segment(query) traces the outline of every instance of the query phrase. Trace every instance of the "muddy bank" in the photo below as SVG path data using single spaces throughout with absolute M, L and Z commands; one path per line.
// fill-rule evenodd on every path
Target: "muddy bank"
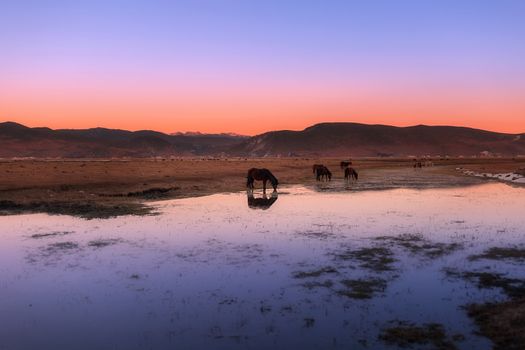
M 71 202 L 56 201 L 18 202 L 4 200 L 0 202 L 0 215 L 8 215 L 32 213 L 46 213 L 56 215 L 71 215 L 87 219 L 100 218 L 109 218 L 124 215 L 150 215 L 154 213 L 151 207 L 146 206 L 140 203 L 113 203 L 83 202 L 79 201 Z

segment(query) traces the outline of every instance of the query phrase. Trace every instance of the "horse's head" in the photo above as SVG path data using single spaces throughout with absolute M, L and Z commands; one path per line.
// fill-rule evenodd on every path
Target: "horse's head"
M 275 192 L 277 190 L 278 182 L 279 184 L 277 177 L 276 179 L 273 175 L 271 179 L 272 186 Z

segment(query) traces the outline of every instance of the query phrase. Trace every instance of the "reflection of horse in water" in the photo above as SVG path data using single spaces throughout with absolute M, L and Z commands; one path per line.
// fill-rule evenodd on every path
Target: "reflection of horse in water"
M 331 181 L 332 174 L 327 167 L 323 166 L 321 166 L 316 168 L 316 180 L 318 181 L 322 181 L 323 179 L 326 181 Z
M 263 197 L 255 198 L 253 192 L 254 191 L 248 190 L 247 195 L 248 207 L 252 209 L 260 209 L 265 210 L 271 207 L 278 197 L 277 192 L 273 192 L 271 196 L 269 198 L 265 193 L 261 196 Z
M 355 169 L 351 168 L 352 167 L 347 167 L 345 170 L 344 178 L 348 181 L 353 180 L 358 180 L 358 174 Z
M 277 190 L 278 182 L 277 178 L 267 169 L 264 168 L 260 169 L 255 168 L 251 168 L 248 172 L 247 177 L 247 185 L 248 189 L 254 189 L 254 180 L 263 181 L 263 192 L 266 192 L 266 185 L 269 180 L 275 192 Z

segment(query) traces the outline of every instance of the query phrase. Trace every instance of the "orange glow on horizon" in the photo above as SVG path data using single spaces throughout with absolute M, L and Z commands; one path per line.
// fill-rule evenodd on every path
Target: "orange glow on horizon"
M 5 121 L 13 121 L 32 127 L 42 126 L 58 129 L 66 128 L 79 129 L 98 127 L 132 130 L 149 129 L 168 133 L 180 131 L 197 131 L 205 133 L 215 133 L 230 132 L 247 135 L 252 135 L 275 130 L 301 130 L 314 124 L 325 122 L 350 122 L 399 126 L 408 126 L 421 124 L 436 125 L 463 126 L 500 132 L 513 133 L 525 133 L 525 119 L 522 112 L 525 106 L 516 106 L 512 109 L 502 101 L 489 106 L 479 107 L 463 106 L 459 103 L 440 103 L 438 109 L 428 101 L 421 100 L 417 103 L 405 104 L 401 101 L 355 101 L 312 99 L 305 101 L 295 101 L 291 98 L 287 101 L 267 102 L 263 99 L 253 101 L 245 100 L 235 101 L 221 98 L 213 99 L 177 101 L 169 102 L 164 101 L 114 99 L 80 98 L 75 99 L 68 97 L 65 102 L 44 98 L 25 103 L 23 99 L 9 103 L 0 100 L 0 120 Z
M 181 84 L 174 83 L 176 77 L 133 80 L 124 76 L 113 76 L 108 82 L 80 76 L 81 86 L 71 77 L 63 77 L 52 84 L 45 84 L 52 78 L 44 76 L 12 79 L 16 84 L 0 88 L 0 120 L 17 122 L 31 127 L 44 126 L 55 129 L 66 128 L 80 129 L 98 127 L 132 130 L 148 129 L 169 133 L 180 131 L 197 131 L 205 133 L 231 132 L 248 135 L 283 129 L 300 130 L 319 122 L 350 122 L 407 126 L 420 124 L 462 126 L 509 133 L 525 133 L 525 101 L 518 86 L 511 86 L 506 89 L 489 88 L 484 85 L 454 87 L 419 83 L 418 80 L 405 82 L 402 86 L 391 81 L 365 79 L 348 83 L 335 80 L 320 82 L 284 80 L 279 83 L 272 79 L 260 80 L 255 85 L 241 80 L 226 85 L 219 81 L 205 81 Z

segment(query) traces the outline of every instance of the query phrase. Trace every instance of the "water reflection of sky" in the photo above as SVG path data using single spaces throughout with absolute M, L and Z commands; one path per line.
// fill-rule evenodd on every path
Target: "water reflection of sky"
M 523 242 L 525 190 L 495 183 L 479 186 L 449 189 L 373 191 L 369 192 L 319 193 L 306 188 L 284 188 L 267 210 L 253 210 L 248 206 L 246 193 L 216 195 L 155 203 L 162 215 L 87 221 L 66 216 L 29 215 L 0 217 L 0 275 L 0 349 L 64 349 L 225 348 L 302 348 L 307 349 L 383 347 L 377 340 L 378 329 L 394 319 L 444 323 L 449 331 L 467 335 L 461 347 L 489 348 L 487 342 L 473 335 L 470 321 L 458 307 L 474 300 L 498 296 L 496 291 L 479 291 L 465 281 L 451 281 L 443 277 L 442 267 L 467 268 L 467 255 L 485 248 Z M 400 258 L 397 274 L 388 277 L 389 283 L 384 293 L 370 300 L 355 300 L 342 297 L 325 288 L 304 288 L 292 275 L 296 271 L 334 265 L 340 273 L 320 278 L 337 281 L 343 278 L 360 276 L 364 273 L 352 263 L 334 261 L 334 253 L 345 247 L 369 246 L 372 236 L 420 234 L 433 241 L 463 243 L 465 249 L 432 261 L 425 261 L 406 254 Z M 521 273 L 510 266 L 509 273 Z

